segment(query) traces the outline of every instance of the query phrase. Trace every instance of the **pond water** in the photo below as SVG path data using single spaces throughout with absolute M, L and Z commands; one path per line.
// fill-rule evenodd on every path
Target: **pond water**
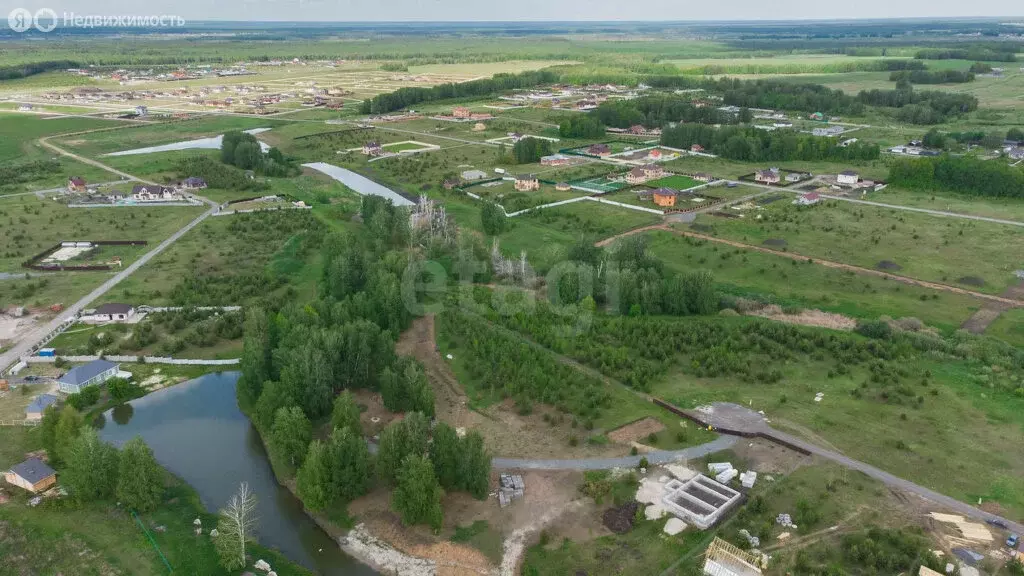
M 161 464 L 188 483 L 196 490 L 208 510 L 220 510 L 236 491 L 240 482 L 247 482 L 258 498 L 259 542 L 279 550 L 290 559 L 324 576 L 370 576 L 378 573 L 343 553 L 335 542 L 304 513 L 300 502 L 287 490 L 277 483 L 257 432 L 237 406 L 235 388 L 238 372 L 207 375 L 154 393 L 107 411 L 99 434 L 104 440 L 119 445 L 138 435 L 146 441 Z
M 396 192 L 353 171 L 323 162 L 315 162 L 301 165 L 325 174 L 347 186 L 360 195 L 375 195 L 390 199 L 395 206 L 411 206 L 415 203 Z
M 128 150 L 104 154 L 104 156 L 121 156 L 145 154 L 160 152 L 185 150 L 194 149 L 220 149 L 222 145 L 223 135 L 218 136 L 177 142 L 168 144 Z M 255 135 L 270 130 L 270 128 L 258 128 L 243 131 L 246 133 Z M 271 147 L 265 143 L 259 142 L 262 151 L 266 153 Z

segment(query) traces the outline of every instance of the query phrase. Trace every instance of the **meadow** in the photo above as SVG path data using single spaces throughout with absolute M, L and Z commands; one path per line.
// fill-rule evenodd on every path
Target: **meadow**
M 768 242 L 792 253 L 878 269 L 924 280 L 959 285 L 984 292 L 999 293 L 1016 280 L 1012 272 L 1020 268 L 1019 253 L 1015 248 L 1024 240 L 1024 230 L 1017 227 L 985 222 L 944 218 L 918 213 L 833 201 L 806 208 L 780 200 L 745 218 L 722 218 L 703 214 L 696 219 L 697 225 L 713 227 L 715 236 L 759 246 Z

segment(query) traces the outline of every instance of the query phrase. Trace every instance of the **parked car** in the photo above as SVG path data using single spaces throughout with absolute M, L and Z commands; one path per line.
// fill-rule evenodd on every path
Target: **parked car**
M 1006 545 L 1011 549 L 1015 548 L 1019 545 L 1020 541 L 1019 535 L 1014 533 L 1009 536 L 1006 541 Z

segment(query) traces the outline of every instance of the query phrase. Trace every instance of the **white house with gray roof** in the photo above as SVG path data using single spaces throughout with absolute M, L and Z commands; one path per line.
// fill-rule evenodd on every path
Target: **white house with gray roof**
M 99 385 L 116 376 L 119 371 L 119 365 L 105 360 L 99 359 L 71 369 L 57 380 L 59 391 L 68 394 L 79 393 L 83 388 L 94 385 Z

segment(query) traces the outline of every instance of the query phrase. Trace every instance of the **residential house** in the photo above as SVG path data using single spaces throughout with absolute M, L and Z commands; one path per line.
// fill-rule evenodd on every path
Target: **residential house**
M 659 149 L 655 148 L 649 151 L 647 155 L 647 159 L 654 161 L 661 160 L 663 156 L 663 152 Z
M 653 191 L 653 199 L 655 204 L 661 207 L 673 207 L 675 206 L 678 193 L 676 190 L 669 188 L 659 188 Z
M 469 108 L 461 106 L 457 106 L 453 108 L 452 116 L 457 119 L 469 119 L 471 116 L 471 112 Z
M 644 170 L 640 167 L 636 167 L 628 172 L 625 178 L 627 184 L 636 185 L 645 183 L 648 179 Z
M 859 175 L 853 171 L 848 170 L 840 173 L 837 177 L 837 181 L 839 184 L 850 185 L 856 185 L 859 180 Z
M 119 370 L 119 365 L 100 359 L 71 369 L 57 380 L 59 390 L 65 394 L 79 393 L 83 388 L 94 385 L 99 385 L 116 376 Z
M 528 174 L 526 175 L 518 175 L 515 177 L 514 186 L 515 190 L 521 192 L 534 191 L 539 190 L 540 186 L 539 178 L 532 174 Z
M 788 173 L 785 177 L 785 181 L 788 183 L 793 183 L 798 182 L 802 179 L 802 175 L 798 173 Z
M 457 178 L 447 178 L 442 183 L 443 188 L 447 190 L 451 190 L 457 188 L 462 182 Z
M 56 484 L 56 472 L 45 463 L 36 458 L 31 458 L 21 463 L 16 465 L 6 472 L 5 479 L 9 484 L 20 487 L 33 493 L 38 493 L 46 490 Z
M 91 312 L 82 316 L 81 320 L 86 323 L 98 323 L 123 322 L 128 320 L 135 316 L 136 312 L 136 308 L 130 304 L 112 303 L 108 303 L 100 306 Z
M 87 188 L 86 182 L 82 177 L 74 176 L 68 179 L 67 188 L 69 192 L 85 192 Z
M 30 404 L 25 408 L 25 419 L 28 421 L 38 421 L 42 419 L 45 409 L 57 403 L 59 399 L 55 396 L 50 394 L 40 394 L 34 398 Z
M 698 144 L 693 144 L 690 148 L 690 152 L 702 153 L 706 150 L 705 149 L 702 145 Z
M 591 155 L 602 156 L 607 156 L 611 154 L 611 148 L 606 144 L 601 143 L 592 145 L 587 149 L 587 153 Z
M 843 134 L 846 130 L 841 126 L 831 126 L 827 127 L 814 128 L 812 131 L 812 135 L 816 136 L 825 137 L 834 137 Z
M 758 170 L 755 175 L 755 181 L 760 183 L 769 184 L 778 184 L 781 179 L 779 172 L 771 170 Z
M 707 183 L 714 181 L 715 178 L 711 175 L 706 173 L 696 173 L 691 176 L 694 180 Z
M 554 155 L 545 156 L 540 159 L 540 164 L 543 166 L 562 166 L 571 163 L 571 158 L 563 154 L 552 154 Z
M 655 179 L 663 177 L 666 175 L 666 171 L 661 166 L 654 164 L 645 164 L 642 168 L 646 178 L 649 179 Z
M 207 184 L 205 180 L 201 178 L 197 177 L 190 177 L 185 179 L 182 183 L 183 187 L 191 189 L 199 189 L 206 188 Z
M 555 189 L 558 191 L 570 191 L 571 189 L 571 185 L 566 182 L 559 182 L 555 185 Z
M 512 142 L 516 143 L 526 137 L 522 134 L 517 132 L 509 132 L 511 133 L 507 133 L 507 137 L 511 138 Z
M 377 141 L 371 141 L 364 144 L 362 148 L 362 154 L 370 156 L 379 156 L 383 154 L 383 148 Z
M 819 194 L 815 192 L 805 194 L 801 195 L 798 199 L 793 202 L 793 204 L 805 206 L 814 205 L 821 201 L 821 198 Z
M 150 185 L 137 185 L 132 188 L 131 200 L 138 202 L 173 201 L 181 199 L 181 196 L 172 188 L 162 186 Z

